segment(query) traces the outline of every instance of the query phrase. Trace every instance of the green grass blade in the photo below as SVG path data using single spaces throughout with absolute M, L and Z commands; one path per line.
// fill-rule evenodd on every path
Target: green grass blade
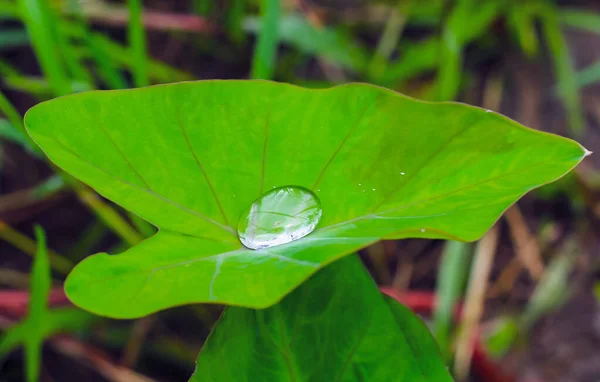
M 448 361 L 451 355 L 450 346 L 450 338 L 453 316 L 455 305 L 461 296 L 465 286 L 470 262 L 470 246 L 465 243 L 454 241 L 448 241 L 445 247 L 439 269 L 438 280 L 436 290 L 437 304 L 433 316 L 433 324 L 432 331 L 437 341 L 445 360 Z
M 55 31 L 56 25 L 52 25 L 51 9 L 45 0 L 19 0 L 21 14 L 31 39 L 35 52 L 40 64 L 42 71 L 47 78 L 56 95 L 62 95 L 69 94 L 71 91 L 67 74 L 63 66 L 56 41 L 56 36 Z
M 577 87 L 580 88 L 596 83 L 600 81 L 600 60 L 590 65 L 575 74 L 575 79 Z
M 91 314 L 77 308 L 69 307 L 48 310 L 45 315 L 45 319 L 42 326 L 42 338 L 47 338 L 58 333 L 73 332 L 86 329 L 97 318 Z M 0 338 L 0 356 L 3 356 L 25 344 L 30 331 L 29 321 L 27 319 L 9 328 Z
M 591 10 L 584 10 L 572 8 L 561 8 L 559 15 L 559 20 L 562 24 L 594 33 L 600 34 L 600 14 L 597 13 Z
M 436 100 L 441 101 L 453 100 L 458 94 L 462 77 L 462 48 L 458 43 L 455 33 L 451 28 L 444 28 L 442 38 L 437 83 L 437 89 Z
M 85 43 L 93 60 L 96 64 L 98 76 L 112 89 L 123 89 L 128 87 L 125 79 L 123 75 L 118 69 L 118 65 L 115 65 L 101 47 L 97 44 L 87 23 L 83 14 L 83 10 L 79 1 L 74 0 L 70 0 L 70 5 L 75 18 L 73 24 L 77 29 L 81 31 L 81 38 Z M 72 28 L 64 22 L 61 26 L 65 29 L 65 33 L 68 35 Z
M 46 79 L 42 77 L 33 77 L 18 75 L 6 76 L 3 78 L 5 86 L 10 89 L 27 93 L 32 96 L 41 100 L 51 99 L 54 92 L 50 85 Z M 70 84 L 71 92 L 76 93 L 91 90 L 93 89 L 88 82 L 71 81 Z
M 36 157 L 40 159 L 44 159 L 45 157 L 37 145 L 33 144 L 28 135 L 24 134 L 18 129 L 13 126 L 8 120 L 0 118 L 0 138 L 17 144 L 23 147 L 27 152 Z
M 37 249 L 33 264 L 30 293 L 29 311 L 27 320 L 28 331 L 25 340 L 26 364 L 26 374 L 28 382 L 35 382 L 39 380 L 41 365 L 43 334 L 43 329 L 47 308 L 48 298 L 51 286 L 50 264 L 46 246 L 46 239 L 42 228 L 36 225 L 35 230 L 37 244 Z
M 3 18 L 19 18 L 21 13 L 18 5 L 12 2 L 6 1 L 2 1 L 4 2 L 0 2 L 0 17 Z
M 28 136 L 25 130 L 21 116 L 14 106 L 11 103 L 5 95 L 0 91 L 0 112 L 5 115 L 12 125 L 25 135 Z
M 37 248 L 33 264 L 31 284 L 30 298 L 29 315 L 34 315 L 39 316 L 43 315 L 47 307 L 47 300 L 51 285 L 50 270 L 50 265 L 45 236 L 43 229 L 36 225 L 35 230 L 36 241 L 37 243 Z
M 0 31 L 0 51 L 25 45 L 29 44 L 29 38 L 27 34 L 24 30 L 20 29 L 9 29 Z
M 401 46 L 402 58 L 396 62 L 388 66 L 388 70 L 383 75 L 381 81 L 384 84 L 391 84 L 394 82 L 401 82 L 426 71 L 433 70 L 438 63 L 439 59 L 440 42 L 438 38 L 429 38 L 428 40 L 413 44 L 404 44 Z
M 316 28 L 304 16 L 293 14 L 280 18 L 278 28 L 278 40 L 293 47 L 301 53 L 317 56 L 341 68 L 363 73 L 366 68 L 369 56 L 367 50 L 353 40 L 350 34 L 340 28 L 328 27 Z M 254 17 L 248 17 L 244 19 L 243 27 L 248 33 L 259 34 L 263 27 L 261 19 Z
M 507 26 L 511 29 L 521 48 L 529 57 L 535 56 L 539 50 L 539 42 L 535 23 L 536 21 L 533 7 L 527 5 L 530 3 L 515 3 L 509 8 L 506 16 Z
M 106 225 L 99 219 L 95 219 L 85 230 L 79 237 L 69 250 L 67 254 L 68 258 L 83 258 L 93 252 L 93 249 L 107 233 Z
M 4 240 L 25 253 L 34 256 L 37 251 L 37 246 L 35 242 L 26 235 L 5 224 L 0 227 L 0 239 Z M 55 252 L 48 250 L 46 250 L 50 258 L 52 267 L 55 271 L 64 274 L 68 274 L 73 267 L 73 264 L 67 259 Z
M 146 238 L 151 236 L 155 234 L 157 230 L 154 226 L 144 220 L 137 215 L 133 213 L 127 213 L 132 223 L 139 232 Z
M 442 33 L 437 84 L 437 100 L 443 101 L 455 99 L 459 92 L 462 79 L 462 52 L 465 45 L 487 33 L 489 25 L 498 17 L 501 6 L 500 1 L 487 1 L 482 4 L 469 0 L 460 0 L 452 10 L 443 28 Z
M 91 32 L 90 38 L 94 45 L 102 52 L 114 63 L 131 71 L 135 71 L 135 58 L 131 55 L 131 51 L 125 46 L 116 42 L 100 33 Z M 159 82 L 190 81 L 196 78 L 191 74 L 170 66 L 157 60 L 153 60 L 149 58 L 148 66 L 149 76 L 153 79 Z M 75 37 L 84 38 L 85 32 L 81 27 L 71 23 L 63 25 L 71 36 Z M 79 53 L 84 56 L 89 55 L 89 52 L 85 51 Z
M 281 7 L 280 0 L 262 0 L 261 9 L 261 16 L 262 26 L 256 44 L 253 59 L 251 73 L 251 78 L 256 79 L 271 79 L 273 75 L 275 65 L 278 42 L 278 37 L 279 21 L 281 14 Z
M 537 285 L 524 312 L 519 321 L 521 328 L 525 331 L 529 330 L 538 319 L 551 312 L 566 301 L 572 290 L 569 284 L 569 276 L 574 264 L 574 253 L 577 253 L 572 242 L 569 241 L 567 249 L 570 253 L 562 254 L 553 259 L 545 271 Z
M 574 67 L 567 43 L 561 31 L 556 10 L 550 6 L 542 8 L 542 30 L 548 45 L 553 61 L 554 69 L 558 84 L 567 113 L 570 129 L 575 134 L 580 134 L 585 125 L 580 96 L 578 90 Z
M 195 13 L 204 16 L 209 16 L 214 10 L 215 5 L 214 5 L 212 0 L 194 0 L 193 3 L 193 8 Z
M 61 15 L 52 13 L 50 16 L 53 18 L 53 23 L 56 27 L 56 39 L 57 45 L 64 60 L 65 66 L 71 74 L 73 80 L 79 81 L 90 85 L 88 86 L 94 88 L 94 79 L 93 77 L 84 63 L 82 58 L 74 48 L 71 40 L 65 30 L 64 25 L 66 21 Z M 81 23 L 80 19 L 76 18 L 74 22 L 77 23 Z
M 7 117 L 9 124 L 3 123 L 0 129 L 0 135 L 5 138 L 7 138 L 20 144 L 28 151 L 37 155 L 42 152 L 39 148 L 31 139 L 25 130 L 22 119 L 20 114 L 4 94 L 0 90 L 0 112 Z
M 368 76 L 376 81 L 385 71 L 390 57 L 397 45 L 400 38 L 407 19 L 407 14 L 399 9 L 392 9 L 378 43 L 374 54 L 368 66 Z
M 141 87 L 149 85 L 148 64 L 148 60 L 146 52 L 146 43 L 145 32 L 142 17 L 142 13 L 143 9 L 142 4 L 142 0 L 128 0 L 128 4 L 130 16 L 128 34 L 128 39 L 131 51 L 134 61 L 134 83 L 136 87 Z
M 227 14 L 227 18 L 226 22 L 228 31 L 231 39 L 236 42 L 240 42 L 243 41 L 245 36 L 242 27 L 245 8 L 245 0 L 231 0 L 229 8 Z

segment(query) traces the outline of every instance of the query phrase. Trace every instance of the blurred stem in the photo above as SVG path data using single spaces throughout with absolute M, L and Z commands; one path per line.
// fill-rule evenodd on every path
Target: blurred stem
M 373 56 L 367 68 L 368 76 L 376 81 L 385 71 L 390 57 L 393 51 L 396 47 L 402 35 L 403 30 L 408 16 L 397 7 L 392 9 L 380 38 Z M 405 7 L 410 6 L 410 1 Z
M 455 306 L 462 294 L 468 272 L 468 267 L 470 263 L 470 246 L 465 243 L 454 241 L 448 241 L 445 247 L 440 265 L 436 293 L 437 303 L 434 310 L 432 331 L 437 341 L 443 356 L 448 363 L 451 357 L 450 342 L 450 336 Z
M 255 47 L 251 72 L 251 78 L 256 79 L 272 79 L 275 65 L 278 42 L 279 26 L 279 22 L 281 11 L 281 7 L 280 0 L 262 0 L 261 7 L 261 27 Z
M 128 34 L 128 40 L 130 45 L 131 53 L 134 58 L 134 83 L 136 87 L 141 87 L 149 85 L 148 66 L 148 59 L 146 53 L 146 45 L 145 32 L 142 17 L 142 0 L 128 0 L 128 4 L 130 16 Z
M 23 136 L 24 138 L 23 144 L 29 143 L 29 149 L 35 151 L 39 151 L 38 147 L 29 136 L 26 131 L 24 125 L 23 120 L 21 116 L 17 110 L 3 93 L 0 90 L 0 111 L 6 116 L 13 128 L 17 129 Z
M 496 251 L 498 240 L 498 226 L 494 225 L 482 239 L 478 242 L 473 262 L 470 273 L 470 278 L 463 311 L 462 325 L 459 331 L 458 336 L 455 356 L 454 371 L 457 381 L 462 381 L 466 379 L 469 371 L 474 349 L 474 337 L 477 332 L 479 324 L 483 311 L 488 280 Z
M 28 273 L 16 271 L 12 269 L 0 268 L 0 283 L 4 285 L 9 286 L 15 289 L 28 289 L 30 282 L 30 274 Z
M 16 109 L 10 102 L 6 96 L 0 91 L 0 110 L 8 119 L 15 128 L 19 129 L 22 133 L 27 134 L 24 127 L 23 122 L 19 113 Z
M 127 243 L 130 245 L 134 245 L 142 241 L 143 237 L 113 208 L 107 203 L 102 200 L 100 196 L 81 183 L 74 185 L 72 185 L 80 200 L 93 211 L 101 220 L 105 222 L 108 227 Z
M 17 231 L 4 222 L 0 220 L 0 238 L 4 240 L 32 257 L 35 256 L 37 248 L 36 242 L 27 236 Z M 67 274 L 73 268 L 74 264 L 69 260 L 63 256 L 49 249 L 47 249 L 52 269 L 62 274 Z
M 67 253 L 67 256 L 71 259 L 80 259 L 91 252 L 96 244 L 103 238 L 107 231 L 105 223 L 98 219 L 95 219 L 85 230 L 80 236 L 76 243 L 71 247 Z
M 578 136 L 584 127 L 585 123 L 575 75 L 575 70 L 571 55 L 566 41 L 560 29 L 560 25 L 555 7 L 551 4 L 546 4 L 542 9 L 541 17 L 542 19 L 542 31 L 547 41 L 548 46 L 554 62 L 554 69 L 562 98 L 567 112 L 569 124 L 573 133 Z
M 140 356 L 142 350 L 144 346 L 144 342 L 150 330 L 156 319 L 156 316 L 147 316 L 139 319 L 134 322 L 129 338 L 124 347 L 121 362 L 125 367 L 134 369 Z
M 155 234 L 157 230 L 154 226 L 143 219 L 137 215 L 131 212 L 127 212 L 128 216 L 129 216 L 130 220 L 137 230 L 145 237 L 149 237 Z

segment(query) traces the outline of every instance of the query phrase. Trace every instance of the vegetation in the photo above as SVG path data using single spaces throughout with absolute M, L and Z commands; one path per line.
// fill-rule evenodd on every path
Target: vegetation
M 508 82 L 503 52 L 512 51 L 512 57 L 546 57 L 557 78 L 554 89 L 566 112 L 565 134 L 586 142 L 586 119 L 579 89 L 598 80 L 597 64 L 576 72 L 562 26 L 573 26 L 596 33 L 599 16 L 581 9 L 563 9 L 549 1 L 434 1 L 386 3 L 364 2 L 335 7 L 304 2 L 192 1 L 184 11 L 148 1 L 120 3 L 23 0 L 0 3 L 0 16 L 9 21 L 0 34 L 2 89 L 0 131 L 6 147 L 19 149 L 33 163 L 45 161 L 53 173 L 36 185 L 1 197 L 3 211 L 23 211 L 73 193 L 90 212 L 85 230 L 73 225 L 75 241 L 55 241 L 57 252 L 47 249 L 42 228 L 36 228 L 36 242 L 26 233 L 41 214 L 35 212 L 13 228 L 9 218 L 3 218 L 0 238 L 33 257 L 30 294 L 18 292 L 25 276 L 2 264 L 0 283 L 9 287 L 0 307 L 4 335 L 0 339 L 0 355 L 24 345 L 26 378 L 36 382 L 43 367 L 41 344 L 46 338 L 63 356 L 84 360 L 108 380 L 138 380 L 134 366 L 160 380 L 184 380 L 221 308 L 206 303 L 229 305 L 205 342 L 191 380 L 451 380 L 444 361 L 460 381 L 468 375 L 478 333 L 495 252 L 503 239 L 496 221 L 504 211 L 517 258 L 501 269 L 497 284 L 501 291 L 524 267 L 536 287 L 522 315 L 501 317 L 487 334 L 486 352 L 501 358 L 543 317 L 565 301 L 573 290 L 568 285 L 587 220 L 583 211 L 588 202 L 572 175 L 528 198 L 556 203 L 566 195 L 577 227 L 558 241 L 547 233 L 554 223 L 550 219 L 533 235 L 515 202 L 527 192 L 564 176 L 591 152 L 571 140 L 526 128 L 498 114 Z M 313 192 L 323 213 L 314 232 L 289 244 L 254 250 L 244 247 L 237 238 L 237 223 L 259 196 L 285 185 Z M 435 239 L 447 239 L 437 283 L 437 304 L 427 303 L 436 344 L 419 318 L 392 298 L 381 296 L 356 252 L 386 294 L 419 312 L 402 273 L 412 265 L 380 241 L 415 238 L 440 248 Z M 187 322 L 197 340 L 177 336 L 145 337 L 150 330 L 175 318 Z M 112 92 L 78 92 L 99 89 L 119 89 L 213 77 L 272 79 L 305 87 L 261 81 L 199 81 Z M 356 80 L 386 87 L 428 101 L 462 100 L 485 107 L 419 101 L 379 87 L 362 84 L 330 86 Z M 123 349 L 123 367 L 97 356 L 94 346 Z M 13 53 L 32 49 L 41 70 L 24 68 Z M 155 358 L 173 370 L 168 378 L 147 364 Z M 120 322 L 98 317 L 138 318 L 125 333 Z M 64 287 L 74 307 L 48 308 L 66 301 L 60 284 L 68 273 Z M 564 243 L 552 258 L 541 258 L 551 243 Z M 462 318 L 456 322 L 455 307 L 463 298 Z M 23 121 L 21 110 L 46 99 L 28 112 Z M 51 337 L 58 332 L 70 333 L 65 341 Z M 461 242 L 483 237 L 474 248 Z M 595 189 L 588 175 L 583 190 Z M 18 307 L 29 301 L 29 314 Z M 50 267 L 57 287 L 51 289 Z M 44 225 L 52 243 L 52 227 Z M 389 270 L 398 262 L 396 275 Z

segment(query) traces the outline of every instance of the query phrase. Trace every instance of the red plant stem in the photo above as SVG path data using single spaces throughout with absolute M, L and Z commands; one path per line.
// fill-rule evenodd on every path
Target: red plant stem
M 26 316 L 28 310 L 29 300 L 29 292 L 25 291 L 3 290 L 5 291 L 0 291 L 0 311 L 1 311 L 15 318 L 22 318 Z M 57 287 L 52 289 L 49 295 L 49 306 L 54 306 L 68 304 L 69 302 L 62 287 Z
M 144 11 L 142 15 L 143 23 L 146 29 L 155 30 L 175 30 L 191 32 L 199 32 L 210 33 L 215 31 L 219 28 L 215 24 L 205 18 L 196 15 L 178 14 L 165 12 L 151 11 Z M 112 26 L 124 26 L 128 24 L 129 20 L 129 13 L 127 9 L 119 7 L 102 9 L 90 8 L 84 9 L 84 15 L 94 23 Z

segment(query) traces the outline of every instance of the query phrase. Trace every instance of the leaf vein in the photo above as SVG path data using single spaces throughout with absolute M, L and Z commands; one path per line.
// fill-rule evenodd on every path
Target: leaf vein
M 211 182 L 192 145 L 186 130 L 182 121 L 181 120 L 181 112 L 178 105 L 176 110 L 177 118 L 178 125 L 185 140 L 188 149 L 192 155 L 198 168 L 199 168 L 211 192 L 223 218 L 226 225 L 229 226 L 229 223 L 224 210 L 216 192 Z
M 463 134 L 475 125 L 475 123 L 473 123 L 460 130 L 451 136 L 449 140 L 448 140 L 436 149 L 422 164 L 414 173 L 412 173 L 407 177 L 403 178 L 404 182 L 396 189 L 384 197 L 384 198 L 381 202 L 377 204 L 373 211 L 373 214 L 392 197 L 399 192 L 417 175 L 433 160 L 443 153 L 448 146 L 458 137 Z
M 352 134 L 356 130 L 364 116 L 365 113 L 369 106 L 368 104 L 365 108 L 363 108 L 356 121 L 352 127 L 348 131 L 343 138 L 338 146 L 324 166 L 318 176 L 316 180 L 311 189 L 314 190 L 318 185 L 326 172 L 335 158 L 339 153 L 348 140 Z
M 121 178 L 110 173 L 82 157 L 56 138 L 52 137 L 50 138 L 58 143 L 63 149 L 83 162 L 115 180 L 128 186 L 147 193 L 162 201 L 190 214 L 200 218 L 219 227 L 220 228 L 232 234 L 237 238 L 232 228 L 221 224 L 195 211 L 181 205 L 155 192 L 148 188 L 144 188 L 127 181 L 127 180 Z

